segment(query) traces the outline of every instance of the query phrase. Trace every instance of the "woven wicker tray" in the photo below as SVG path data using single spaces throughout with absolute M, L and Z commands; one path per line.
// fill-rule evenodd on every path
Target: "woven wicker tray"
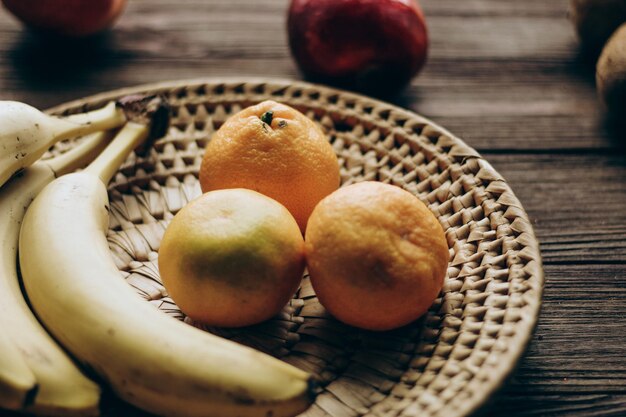
M 306 275 L 298 292 L 280 316 L 254 327 L 232 330 L 210 328 L 206 330 L 260 349 L 314 374 L 322 381 L 323 390 L 305 416 L 466 416 L 483 404 L 510 374 L 529 341 L 538 316 L 543 284 L 543 275 L 538 245 L 525 211 L 503 178 L 474 149 L 427 119 L 397 107 L 362 96 L 310 84 L 289 81 L 205 79 L 148 85 L 101 94 L 55 107 L 53 113 L 68 114 L 98 107 L 113 98 L 136 92 L 159 92 L 168 96 L 175 112 L 168 135 L 157 142 L 146 158 L 129 157 L 108 188 L 111 199 L 109 245 L 121 273 L 138 293 L 165 313 L 185 319 L 161 286 L 156 260 L 162 234 L 173 214 L 201 192 L 197 179 L 203 149 L 214 131 L 234 112 L 265 99 L 273 99 L 294 106 L 322 126 L 339 157 L 343 185 L 367 179 L 395 184 L 415 194 L 431 208 L 444 228 L 450 249 L 450 261 L 444 289 L 425 317 L 411 325 L 386 333 L 365 332 L 343 325 L 329 316 L 318 302 Z M 61 152 L 73 143 L 58 144 L 51 153 Z

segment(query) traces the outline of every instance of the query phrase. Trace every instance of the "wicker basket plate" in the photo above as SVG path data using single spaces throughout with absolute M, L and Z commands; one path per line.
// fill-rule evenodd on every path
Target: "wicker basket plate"
M 429 120 L 397 107 L 359 95 L 310 84 L 276 80 L 224 80 L 206 79 L 148 85 L 101 94 L 55 107 L 51 113 L 68 114 L 99 107 L 110 99 L 135 92 L 159 92 L 169 97 L 175 113 L 168 135 L 157 142 L 146 158 L 129 157 L 108 188 L 111 199 L 109 245 L 121 273 L 140 295 L 166 313 L 185 320 L 160 283 L 156 259 L 162 234 L 173 215 L 201 192 L 197 178 L 203 149 L 213 133 L 233 112 L 266 99 L 274 99 L 299 109 L 324 129 L 339 158 L 343 185 L 365 180 L 375 180 L 397 185 L 420 197 L 436 215 L 446 232 L 451 255 L 444 289 L 425 317 L 411 325 L 386 333 L 365 332 L 343 325 L 329 316 L 318 302 L 307 278 L 281 315 L 265 323 L 245 329 L 205 329 L 269 353 L 318 376 L 324 388 L 305 416 L 466 416 L 482 405 L 510 374 L 529 341 L 538 316 L 544 282 L 538 244 L 525 211 L 503 178 L 472 148 Z M 58 144 L 51 153 L 61 152 L 73 143 Z

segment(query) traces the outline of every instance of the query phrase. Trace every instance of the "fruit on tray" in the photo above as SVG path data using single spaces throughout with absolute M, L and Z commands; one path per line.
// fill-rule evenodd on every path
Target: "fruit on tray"
M 301 230 L 305 230 L 307 220 L 315 205 L 324 197 L 338 188 L 340 180 L 338 160 L 327 138 L 316 124 L 298 111 L 286 105 L 270 101 L 265 101 L 259 104 L 249 107 L 232 116 L 214 133 L 206 147 L 200 170 L 199 179 L 203 192 L 229 188 L 249 188 L 274 199 L 285 206 L 296 220 Z
M 585 49 L 593 55 L 597 57 L 606 42 L 615 30 L 624 22 L 626 22 L 626 0 L 570 0 L 569 14 L 579 37 Z
M 101 31 L 111 26 L 123 11 L 127 0 L 2 0 L 5 7 L 20 20 L 31 28 L 63 35 L 76 37 L 90 35 Z
M 237 327 L 255 324 L 268 319 L 277 314 L 292 297 L 300 283 L 304 269 L 304 241 L 296 221 L 283 205 L 263 195 L 249 189 L 227 189 L 208 192 L 190 202 L 172 219 L 161 242 L 159 253 L 159 269 L 162 281 L 169 294 L 183 312 L 196 321 L 212 326 Z
M 604 48 L 597 63 L 596 78 L 596 82 L 600 98 L 605 105 L 618 117 L 626 120 L 626 23 L 623 23 L 618 29 L 610 38 Z
M 379 95 L 394 93 L 406 85 L 421 69 L 426 61 L 428 45 L 427 29 L 423 13 L 416 0 L 292 0 L 288 14 L 288 38 L 293 57 L 302 71 L 312 79 L 356 89 Z
M 100 388 L 80 372 L 73 360 L 89 368 L 121 398 L 145 410 L 162 415 L 199 416 L 293 416 L 305 410 L 313 398 L 314 386 L 310 374 L 259 352 L 197 329 L 161 313 L 137 295 L 121 276 L 108 249 L 108 183 L 130 151 L 150 137 L 164 133 L 166 115 L 158 99 L 127 98 L 118 102 L 125 110 L 113 119 L 126 123 L 106 149 L 83 171 L 63 176 L 93 158 L 113 133 L 99 133 L 58 158 L 33 164 L 0 189 L 0 208 L 7 212 L 6 237 L 0 240 L 0 313 L 0 324 L 8 337 L 0 338 L 0 364 L 11 361 L 0 369 L 0 406 L 33 413 L 92 415 L 97 414 Z M 339 164 L 330 144 L 314 122 L 290 107 L 269 101 L 237 113 L 222 126 L 210 141 L 202 163 L 200 181 L 221 184 L 185 206 L 171 222 L 160 245 L 159 268 L 169 294 L 191 318 L 209 325 L 244 326 L 265 320 L 278 313 L 297 289 L 306 261 L 319 299 L 333 315 L 346 323 L 371 330 L 387 330 L 407 324 L 424 314 L 440 291 L 447 266 L 448 250 L 444 233 L 433 214 L 416 197 L 400 188 L 377 182 L 356 183 L 338 190 Z M 41 326 L 22 297 L 15 264 L 17 235 L 20 222 L 19 265 L 31 308 L 46 329 Z M 266 185 L 291 204 L 291 212 L 277 200 L 253 190 Z M 228 187 L 228 175 L 245 178 L 247 186 Z M 34 348 L 45 356 L 23 354 Z M 23 218 L 24 210 L 39 191 Z M 100 129 L 117 125 L 99 124 Z M 214 150 L 221 158 L 208 155 Z
M 110 254 L 106 236 L 108 228 L 108 198 L 106 185 L 130 151 L 148 136 L 148 127 L 129 121 L 99 157 L 84 170 L 58 178 L 44 188 L 28 209 L 20 232 L 19 259 L 24 285 L 32 307 L 50 332 L 76 359 L 99 375 L 119 397 L 145 410 L 162 415 L 191 416 L 292 416 L 304 410 L 310 402 L 312 385 L 307 373 L 262 353 L 197 329 L 164 314 L 138 296 L 124 280 Z
M 52 159 L 37 162 L 12 179 L 0 189 L 0 212 L 5 213 L 0 219 L 0 228 L 3 232 L 0 238 L 0 326 L 2 337 L 7 338 L 11 346 L 0 347 L 0 362 L 10 359 L 12 368 L 21 362 L 22 370 L 8 368 L 4 365 L 0 366 L 3 371 L 11 371 L 0 375 L 0 407 L 45 415 L 53 414 L 96 415 L 100 398 L 100 390 L 97 384 L 86 377 L 67 354 L 44 329 L 30 309 L 23 296 L 16 265 L 19 230 L 26 208 L 41 189 L 56 177 L 72 171 L 93 159 L 109 140 L 112 134 L 103 132 L 94 135 L 67 152 Z M 30 374 L 31 387 L 16 385 L 15 378 L 26 379 Z M 17 354 L 10 354 L 13 349 Z
M 122 107 L 112 102 L 102 108 L 90 112 L 77 114 L 65 117 L 56 117 L 44 114 L 35 108 L 24 103 L 12 101 L 0 101 L 0 125 L 2 129 L 0 136 L 0 143 L 2 147 L 0 154 L 0 186 L 6 182 L 13 174 L 23 168 L 29 166 L 42 156 L 51 146 L 62 140 L 95 132 L 114 128 L 120 126 L 127 120 Z
M 417 197 L 398 187 L 378 182 L 363 182 L 341 188 L 322 200 L 312 213 L 306 230 L 305 241 L 306 256 L 311 282 L 319 300 L 334 317 L 350 325 L 372 330 L 388 330 L 408 324 L 426 312 L 441 290 L 447 268 L 449 255 L 447 242 L 442 228 L 434 215 Z

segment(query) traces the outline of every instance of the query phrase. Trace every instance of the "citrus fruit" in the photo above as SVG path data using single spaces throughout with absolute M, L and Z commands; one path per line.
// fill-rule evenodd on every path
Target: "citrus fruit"
M 201 166 L 199 178 L 203 192 L 219 189 L 234 188 L 249 188 L 271 197 L 284 205 L 292 213 L 303 233 L 308 218 L 315 205 L 324 197 L 338 188 L 340 180 L 338 160 L 327 138 L 315 123 L 293 108 L 271 101 L 267 101 L 245 109 L 230 117 L 214 134 L 206 147 Z
M 299 227 L 287 209 L 279 203 L 257 192 L 246 189 L 229 189 L 209 192 L 190 202 L 178 212 L 167 227 L 159 249 L 158 263 L 163 284 L 171 297 L 183 312 L 196 321 L 213 326 L 237 327 L 254 324 L 265 320 L 277 314 L 297 290 L 304 268 L 304 243 Z
M 311 282 L 320 302 L 333 316 L 347 324 L 370 330 L 388 330 L 408 324 L 418 318 L 426 312 L 440 292 L 446 272 L 449 254 L 446 239 L 442 228 L 436 218 L 417 197 L 398 187 L 377 182 L 362 182 L 339 189 L 322 200 L 314 210 L 309 220 L 305 236 L 305 252 Z

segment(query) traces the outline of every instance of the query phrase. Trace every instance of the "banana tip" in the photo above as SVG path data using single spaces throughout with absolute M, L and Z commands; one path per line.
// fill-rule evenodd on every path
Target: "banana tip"
M 25 396 L 24 398 L 24 402 L 23 407 L 25 408 L 30 406 L 34 404 L 39 390 L 39 385 L 35 384 L 32 388 L 27 391 Z
M 318 394 L 321 392 L 321 386 L 317 380 L 311 376 L 310 376 L 307 381 L 307 398 L 309 403 L 313 403 Z

